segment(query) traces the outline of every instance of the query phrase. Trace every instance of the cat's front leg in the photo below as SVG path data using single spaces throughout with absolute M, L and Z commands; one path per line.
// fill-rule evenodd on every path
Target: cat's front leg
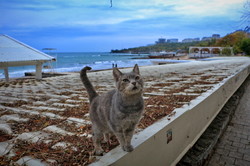
M 103 154 L 104 152 L 104 151 L 101 146 L 101 141 L 103 134 L 101 133 L 93 133 L 93 137 L 94 151 L 95 155 L 98 155 L 99 156 Z
M 120 132 L 116 132 L 115 134 L 123 150 L 126 151 L 124 147 L 126 146 L 125 137 L 123 132 L 121 130 Z
M 134 132 L 133 128 L 125 130 L 124 134 L 125 140 L 125 145 L 123 146 L 123 150 L 129 152 L 133 151 L 134 149 L 132 145 L 131 146 L 131 142 Z

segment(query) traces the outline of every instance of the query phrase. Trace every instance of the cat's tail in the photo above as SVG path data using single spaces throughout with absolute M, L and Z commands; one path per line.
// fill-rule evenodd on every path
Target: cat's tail
M 91 67 L 87 66 L 83 68 L 80 72 L 80 76 L 81 80 L 83 83 L 88 93 L 89 97 L 89 98 L 90 104 L 94 98 L 98 96 L 98 95 L 93 86 L 89 80 L 86 73 L 88 71 L 86 70 L 91 70 Z

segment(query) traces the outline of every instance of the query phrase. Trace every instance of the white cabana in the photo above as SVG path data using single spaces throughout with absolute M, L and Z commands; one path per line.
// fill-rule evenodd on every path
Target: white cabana
M 9 79 L 8 67 L 20 66 L 35 65 L 36 67 L 36 79 L 42 79 L 42 64 L 49 61 L 55 60 L 55 58 L 44 53 L 25 44 L 10 37 L 6 35 L 1 35 L 0 33 L 0 69 L 4 69 L 5 77 L 5 78 L 8 83 Z

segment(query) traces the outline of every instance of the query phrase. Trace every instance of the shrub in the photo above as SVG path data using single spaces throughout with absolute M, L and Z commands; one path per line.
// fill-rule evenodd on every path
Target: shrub
M 246 38 L 244 39 L 243 39 L 240 45 L 241 50 L 247 55 L 250 56 L 250 38 Z

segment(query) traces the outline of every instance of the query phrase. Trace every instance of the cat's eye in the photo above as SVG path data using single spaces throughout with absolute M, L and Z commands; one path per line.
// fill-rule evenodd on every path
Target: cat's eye
M 135 80 L 139 80 L 140 78 L 141 77 L 137 76 L 136 75 Z
M 123 82 L 129 82 L 129 80 L 127 79 L 123 79 Z

